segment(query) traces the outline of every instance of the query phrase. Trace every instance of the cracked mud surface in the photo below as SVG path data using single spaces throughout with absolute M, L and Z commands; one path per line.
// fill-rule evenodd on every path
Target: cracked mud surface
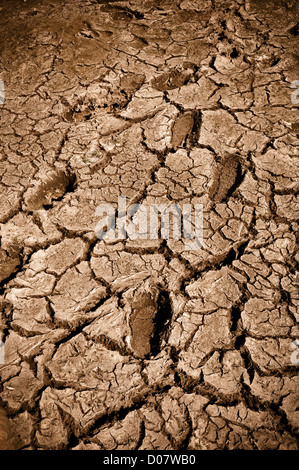
M 298 338 L 298 225 L 299 213 L 298 106 L 291 103 L 291 83 L 299 78 L 298 31 L 298 2 L 277 0 L 165 0 L 124 1 L 76 0 L 32 1 L 3 0 L 0 9 L 1 46 L 0 77 L 5 85 L 5 104 L 1 105 L 0 219 L 1 225 L 0 272 L 0 327 L 5 349 L 5 364 L 0 366 L 0 448 L 43 449 L 163 449 L 298 449 L 299 422 L 298 367 L 291 362 L 292 342 Z M 177 240 L 98 240 L 95 234 L 97 205 L 107 202 L 116 207 L 120 195 L 132 203 L 204 204 L 204 246 L 198 251 L 184 251 Z

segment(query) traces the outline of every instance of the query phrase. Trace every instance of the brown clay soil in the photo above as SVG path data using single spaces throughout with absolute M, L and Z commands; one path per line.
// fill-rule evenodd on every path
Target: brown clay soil
M 5 87 L 5 103 L 0 105 L 0 336 L 5 357 L 0 369 L 0 449 L 97 449 L 101 450 L 242 449 L 298 449 L 299 422 L 298 371 L 299 355 L 293 342 L 299 340 L 298 313 L 299 115 L 291 83 L 299 79 L 299 6 L 297 0 L 153 0 L 111 1 L 89 0 L 2 0 L 0 4 L 0 77 Z M 117 208 L 118 196 L 126 196 L 128 203 L 153 204 L 203 204 L 203 247 L 187 252 L 179 239 L 101 240 L 96 237 L 97 206 L 106 202 Z

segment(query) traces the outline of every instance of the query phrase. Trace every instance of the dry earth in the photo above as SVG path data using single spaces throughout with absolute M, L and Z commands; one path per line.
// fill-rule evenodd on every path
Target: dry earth
M 5 103 L 1 105 L 0 222 L 1 332 L 6 362 L 0 366 L 0 448 L 28 449 L 261 449 L 298 449 L 299 422 L 298 357 L 293 341 L 298 340 L 298 222 L 299 214 L 298 105 L 291 101 L 293 81 L 299 80 L 298 23 L 299 6 L 297 0 L 146 0 L 136 1 L 66 0 L 2 0 L 0 4 L 1 51 L 0 76 L 5 86 Z M 173 240 L 99 240 L 95 234 L 97 205 L 105 202 L 117 206 L 118 196 L 125 196 L 130 203 L 204 204 L 204 244 L 200 250 L 184 251 L 180 242 Z

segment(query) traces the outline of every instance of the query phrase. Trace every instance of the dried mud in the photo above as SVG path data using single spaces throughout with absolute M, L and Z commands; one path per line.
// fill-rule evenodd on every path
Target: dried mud
M 299 417 L 298 404 L 298 355 L 294 342 L 298 337 L 298 223 L 299 215 L 298 104 L 293 104 L 291 83 L 299 79 L 298 30 L 298 1 L 165 0 L 123 1 L 72 0 L 38 1 L 2 0 L 0 10 L 1 49 L 0 78 L 5 86 L 5 103 L 0 105 L 0 295 L 0 328 L 5 360 L 0 366 L 0 449 L 56 449 L 141 450 L 203 449 L 298 450 Z M 117 209 L 118 197 L 124 195 L 131 204 L 202 204 L 204 209 L 203 247 L 194 251 L 184 251 L 178 240 L 98 240 L 95 234 L 97 205 L 109 202 Z

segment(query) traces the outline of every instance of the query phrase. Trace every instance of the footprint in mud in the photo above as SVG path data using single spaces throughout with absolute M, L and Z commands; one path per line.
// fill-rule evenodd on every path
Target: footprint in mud
M 239 159 L 235 156 L 231 155 L 227 155 L 218 163 L 213 176 L 213 182 L 210 188 L 209 193 L 209 197 L 217 203 L 223 202 L 227 197 L 229 197 L 240 184 L 243 178 L 241 165 Z
M 101 8 L 101 12 L 108 13 L 110 14 L 111 18 L 115 21 L 123 21 L 128 22 L 132 20 L 133 19 L 142 19 L 144 15 L 138 11 L 134 11 L 128 8 L 124 8 L 120 6 L 108 4 L 111 2 L 104 4 Z
M 97 118 L 98 113 L 101 113 L 105 109 L 107 113 L 111 111 L 116 112 L 126 107 L 129 102 L 136 91 L 140 89 L 145 80 L 145 75 L 127 72 L 119 80 L 118 87 L 107 81 L 105 86 L 99 88 L 101 97 L 99 99 L 96 92 L 92 91 L 83 99 L 79 99 L 75 105 L 71 106 L 67 100 L 60 100 L 65 109 L 62 115 L 62 119 L 68 122 L 73 122 L 77 123 L 92 120 Z
M 161 342 L 165 336 L 167 328 L 171 315 L 171 311 L 169 298 L 166 292 L 160 290 L 155 286 L 144 285 L 137 288 L 134 293 L 132 302 L 131 313 L 129 323 L 131 332 L 130 345 L 136 356 L 140 358 L 144 358 L 150 354 L 156 354 L 160 351 Z
M 93 115 L 93 108 L 88 106 L 83 109 L 81 109 L 77 106 L 75 106 L 74 109 L 69 110 L 65 112 L 64 117 L 65 120 L 69 122 L 82 122 L 87 121 L 91 119 Z
M 154 324 L 157 313 L 158 290 L 154 289 L 145 290 L 140 288 L 135 292 L 132 304 L 132 313 L 130 318 L 131 340 L 131 347 L 136 355 L 139 357 L 146 357 L 151 351 L 151 342 L 154 332 Z
M 32 188 L 28 189 L 24 196 L 24 211 L 32 211 L 40 209 L 46 206 L 51 205 L 53 200 L 59 200 L 66 192 L 70 192 L 74 190 L 76 179 L 75 175 L 66 171 L 61 170 L 57 170 L 51 172 L 43 181 Z
M 176 120 L 172 129 L 172 139 L 171 143 L 173 148 L 175 149 L 183 144 L 186 138 L 191 132 L 193 128 L 194 122 L 194 118 L 192 112 L 187 111 L 183 114 L 179 116 L 177 120 Z
M 182 67 L 172 69 L 168 72 L 164 73 L 158 77 L 152 80 L 151 85 L 156 89 L 160 91 L 167 91 L 175 89 L 180 87 L 186 84 L 191 78 L 195 71 L 195 65 L 187 63 L 182 65 Z

